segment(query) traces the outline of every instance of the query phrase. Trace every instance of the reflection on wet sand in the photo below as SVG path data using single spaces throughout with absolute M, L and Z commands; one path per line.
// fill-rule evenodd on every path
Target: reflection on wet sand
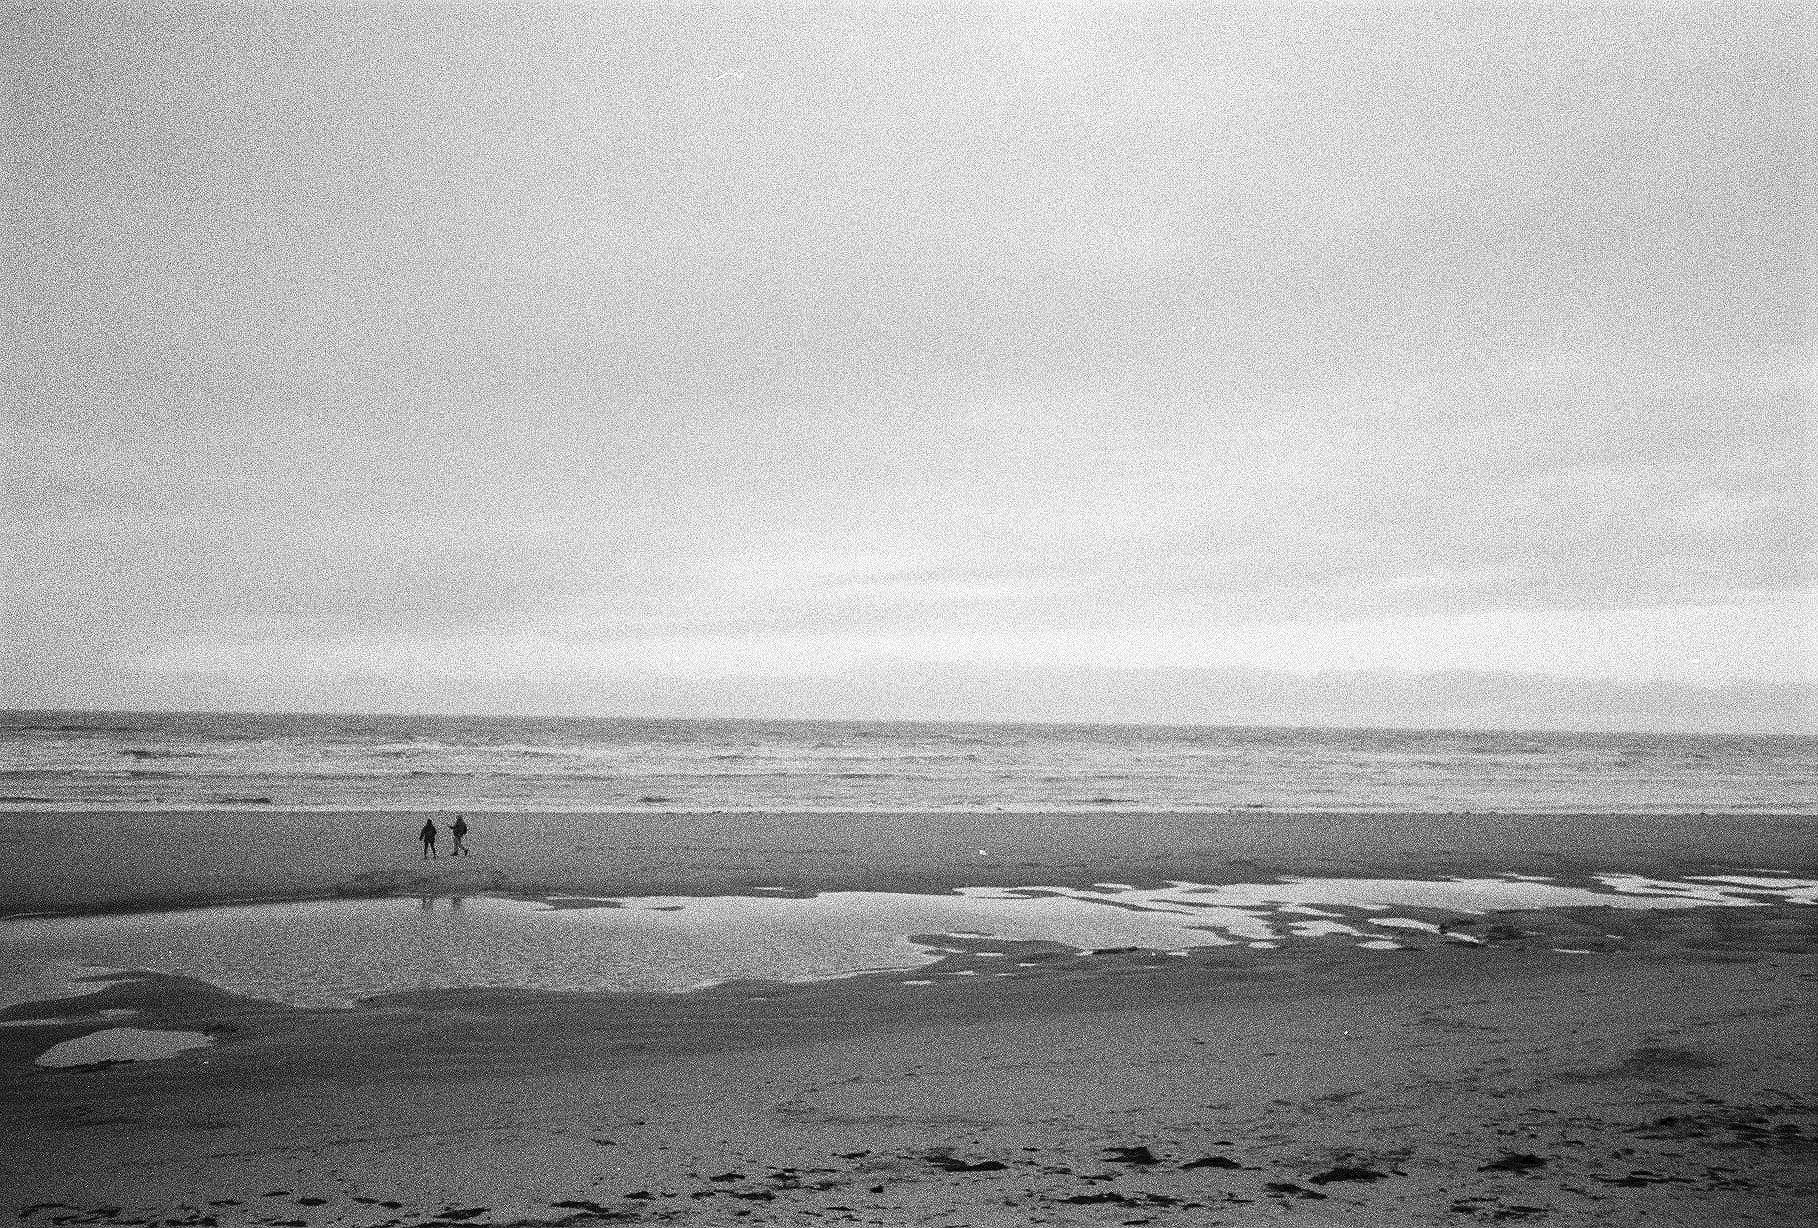
M 204 1033 L 120 1027 L 93 1032 L 55 1045 L 36 1059 L 36 1065 L 47 1067 L 73 1067 L 115 1062 L 162 1060 L 193 1049 L 210 1046 L 213 1040 Z

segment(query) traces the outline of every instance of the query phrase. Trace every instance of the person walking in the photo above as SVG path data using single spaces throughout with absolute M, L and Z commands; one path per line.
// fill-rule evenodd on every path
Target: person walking
M 471 856 L 471 851 L 467 849 L 464 842 L 468 829 L 463 815 L 457 813 L 457 817 L 451 828 L 453 839 L 453 848 L 450 856 Z
M 432 817 L 426 821 L 419 834 L 423 847 L 423 858 L 429 858 L 437 856 L 435 847 L 438 833 Z

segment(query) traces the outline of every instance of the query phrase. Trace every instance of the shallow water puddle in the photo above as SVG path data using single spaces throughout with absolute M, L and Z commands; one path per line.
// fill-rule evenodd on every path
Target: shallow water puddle
M 981 944 L 1039 940 L 1082 951 L 1127 948 L 1173 951 L 1240 944 L 1259 949 L 1306 941 L 1346 944 L 1378 952 L 1400 948 L 1371 927 L 1399 929 L 1411 940 L 1440 935 L 1435 923 L 1382 912 L 1412 908 L 1456 915 L 1494 910 L 1600 905 L 1630 909 L 1754 906 L 1769 902 L 1812 902 L 1818 883 L 1787 878 L 1711 877 L 1679 882 L 1608 874 L 1595 887 L 1562 885 L 1530 876 L 1443 880 L 1294 879 L 1265 884 L 1207 885 L 967 888 L 944 896 L 842 891 L 814 896 L 641 897 L 597 902 L 598 907 L 486 897 L 447 900 L 371 899 L 240 906 L 118 916 L 0 920 L 0 1006 L 95 992 L 106 984 L 76 978 L 98 963 L 192 977 L 242 995 L 307 1007 L 347 1006 L 363 998 L 402 991 L 479 987 L 569 991 L 685 991 L 732 980 L 815 981 L 873 972 L 914 970 L 947 958 L 992 958 Z
M 205 1033 L 153 1030 L 124 1027 L 104 1029 L 57 1044 L 36 1059 L 36 1065 L 48 1067 L 69 1067 L 121 1061 L 141 1061 L 165 1059 L 190 1050 L 210 1046 L 213 1042 Z

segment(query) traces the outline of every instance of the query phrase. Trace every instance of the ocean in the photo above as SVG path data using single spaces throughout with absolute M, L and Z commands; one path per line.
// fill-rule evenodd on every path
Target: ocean
M 294 810 L 658 812 L 1186 811 L 1607 812 L 1818 812 L 1818 738 L 1796 737 L 1241 728 L 418 716 L 0 711 L 0 808 L 19 810 Z

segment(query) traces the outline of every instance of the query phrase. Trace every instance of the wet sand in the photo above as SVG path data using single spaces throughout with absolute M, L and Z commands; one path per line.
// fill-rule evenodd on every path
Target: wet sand
M 295 1010 L 170 977 L 125 977 L 94 996 L 0 1011 L 0 1020 L 53 1016 L 68 1021 L 0 1029 L 0 1209 L 30 1223 L 352 1225 L 664 1222 L 927 1224 L 1722 1224 L 1795 1222 L 1817 1192 L 1818 1108 L 1809 1059 L 1817 972 L 1810 905 L 1640 911 L 1597 908 L 1498 913 L 1469 922 L 1481 946 L 1423 939 L 1392 953 L 1315 940 L 1269 951 L 1220 946 L 1177 959 L 1138 949 L 1087 956 L 1032 942 L 995 961 L 961 947 L 935 967 L 808 985 L 737 983 L 683 995 L 458 990 L 394 995 L 345 1010 Z M 929 820 L 747 823 L 694 821 L 663 839 L 633 840 L 630 825 L 593 825 L 598 851 L 557 886 L 586 894 L 769 887 L 873 889 L 1013 882 L 1261 881 L 1281 872 L 1377 875 L 1614 870 L 1682 874 L 1773 868 L 1811 876 L 1812 820 L 1427 820 L 1175 820 L 1144 830 L 1093 815 L 1092 826 L 1054 817 L 1008 827 Z M 540 855 L 507 860 L 485 842 L 514 830 L 587 831 L 533 815 L 520 828 L 486 816 L 471 863 L 421 865 L 357 842 L 309 864 L 310 881 L 364 893 L 533 884 L 550 866 Z M 40 884 L 40 908 L 72 911 L 273 888 L 273 865 L 195 840 L 196 882 L 167 869 L 102 871 L 72 892 Z M 53 1044 L 116 1025 L 208 1033 L 215 1044 L 162 1061 L 46 1070 L 32 1062 Z M 6 816 L 8 876 L 41 856 Z M 961 856 L 988 829 L 999 865 L 975 867 Z
M 0 810 L 0 912 L 99 912 L 259 900 L 493 892 L 526 894 L 716 895 L 779 887 L 795 890 L 945 891 L 970 885 L 1259 881 L 1275 874 L 1441 877 L 1506 871 L 1572 877 L 1617 870 L 1666 876 L 1766 867 L 1810 876 L 1818 867 L 1818 819 L 1812 816 L 1299 814 L 981 814 L 643 815 L 489 814 L 472 816 L 471 858 L 422 861 L 414 840 L 422 815 L 288 812 L 49 813 Z

